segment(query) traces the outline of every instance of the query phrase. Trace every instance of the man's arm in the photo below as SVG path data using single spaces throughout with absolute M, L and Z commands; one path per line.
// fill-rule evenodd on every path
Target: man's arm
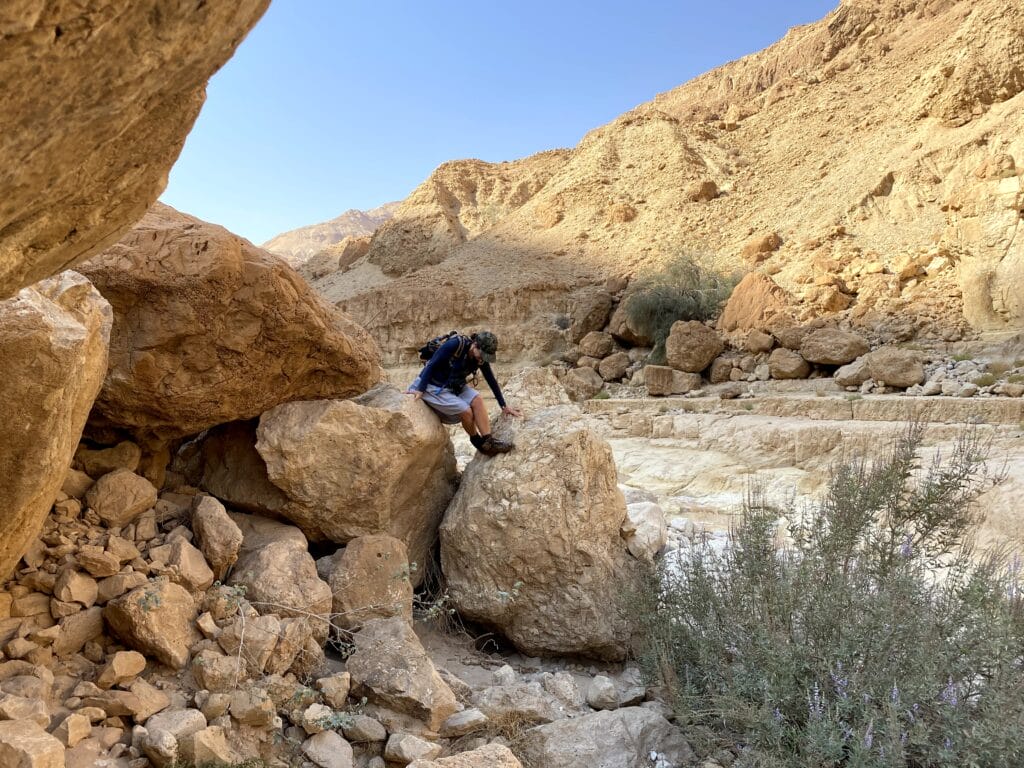
M 458 336 L 454 336 L 445 342 L 439 347 L 423 369 L 420 374 L 420 380 L 418 388 L 421 392 L 425 392 L 433 374 L 436 369 L 446 362 L 450 360 L 459 346 L 460 340 Z
M 482 363 L 480 369 L 485 379 L 496 399 L 500 408 L 505 409 L 506 405 L 499 385 L 489 363 Z

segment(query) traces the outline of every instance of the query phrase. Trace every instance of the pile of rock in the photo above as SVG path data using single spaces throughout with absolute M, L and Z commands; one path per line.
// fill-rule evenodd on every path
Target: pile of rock
M 509 668 L 477 691 L 434 665 L 412 628 L 413 592 L 405 543 L 384 534 L 357 537 L 336 553 L 315 562 L 298 527 L 257 516 L 227 511 L 217 499 L 187 486 L 161 492 L 135 472 L 141 451 L 128 441 L 108 450 L 80 447 L 41 535 L 0 597 L 0 641 L 6 659 L 0 668 L 0 726 L 0 755 L 11 756 L 11 765 L 90 767 L 105 758 L 110 766 L 164 768 L 178 761 L 223 764 L 254 757 L 277 761 L 298 756 L 314 766 L 519 766 L 510 746 L 508 722 L 525 727 L 514 747 L 547 765 L 639 765 L 652 750 L 675 759 L 690 755 L 689 746 L 647 694 L 634 671 L 618 682 L 597 676 L 584 695 L 569 673 L 543 673 L 520 680 Z M 606 551 L 617 559 L 626 553 L 628 529 L 630 550 L 648 559 L 665 543 L 664 519 L 649 509 L 626 508 L 612 473 L 603 484 L 616 513 L 608 517 Z M 327 659 L 323 644 L 329 639 L 351 650 L 345 665 Z M 630 568 L 619 561 L 603 583 L 586 578 L 600 593 Z M 540 584 L 520 582 L 524 602 L 540 600 Z M 606 751 L 621 762 L 593 762 Z M 623 737 L 634 731 L 645 735 L 639 744 Z

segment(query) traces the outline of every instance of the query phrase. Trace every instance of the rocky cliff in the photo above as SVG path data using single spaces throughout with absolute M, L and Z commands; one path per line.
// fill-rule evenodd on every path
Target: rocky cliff
M 440 328 L 492 325 L 510 337 L 509 354 L 537 357 L 564 343 L 565 317 L 579 310 L 570 294 L 579 287 L 650 269 L 688 252 L 698 254 L 724 271 L 760 271 L 782 286 L 796 317 L 834 316 L 897 337 L 955 338 L 980 331 L 1018 329 L 1024 324 L 1024 299 L 1012 287 L 1024 273 L 1024 242 L 1017 236 L 1024 200 L 1021 184 L 1024 72 L 1024 9 L 1010 0 L 846 0 L 823 21 L 792 30 L 782 41 L 758 53 L 709 72 L 591 132 L 574 148 L 501 164 L 461 161 L 444 164 L 410 196 L 374 236 L 366 257 L 315 284 L 326 296 L 350 311 L 374 333 L 392 362 L 403 358 L 403 349 Z

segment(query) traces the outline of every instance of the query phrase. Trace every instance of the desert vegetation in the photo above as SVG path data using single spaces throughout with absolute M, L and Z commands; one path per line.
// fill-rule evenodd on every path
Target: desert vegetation
M 631 325 L 654 343 L 651 361 L 659 364 L 665 362 L 665 344 L 673 323 L 682 320 L 708 321 L 716 317 L 739 280 L 739 274 L 725 275 L 706 265 L 705 260 L 690 252 L 684 252 L 661 269 L 649 273 L 636 279 L 630 292 L 624 300 L 624 310 Z
M 948 456 L 921 457 L 922 429 L 915 425 L 875 459 L 853 458 L 834 467 L 827 492 L 816 509 L 781 511 L 766 504 L 755 488 L 750 494 L 724 554 L 702 545 L 663 564 L 650 578 L 645 597 L 637 602 L 645 643 L 643 658 L 646 672 L 669 693 L 680 722 L 707 728 L 727 743 L 746 745 L 750 765 L 901 767 L 1004 766 L 1009 756 L 1024 756 L 1024 703 L 1022 699 L 1024 635 L 1019 558 L 976 549 L 973 536 L 983 513 L 975 503 L 981 491 L 999 480 L 976 433 L 966 431 Z M 790 523 L 788 544 L 777 547 L 777 523 L 781 515 Z

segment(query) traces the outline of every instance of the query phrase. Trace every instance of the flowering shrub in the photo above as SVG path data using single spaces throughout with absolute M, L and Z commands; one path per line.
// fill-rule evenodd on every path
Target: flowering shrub
M 935 767 L 978 768 L 1024 764 L 1024 612 L 1019 587 L 1020 559 L 991 553 L 981 556 L 971 543 L 982 514 L 975 503 L 981 491 L 1000 478 L 987 473 L 984 448 L 973 431 L 965 434 L 949 457 L 923 466 L 918 457 L 922 429 L 915 424 L 876 461 L 856 460 L 837 467 L 818 509 L 791 516 L 791 544 L 779 550 L 774 541 L 778 514 L 753 491 L 724 554 L 699 546 L 687 555 L 663 563 L 640 599 L 645 669 L 672 694 L 680 721 L 711 726 L 727 743 L 744 745 L 747 764 L 771 766 Z

